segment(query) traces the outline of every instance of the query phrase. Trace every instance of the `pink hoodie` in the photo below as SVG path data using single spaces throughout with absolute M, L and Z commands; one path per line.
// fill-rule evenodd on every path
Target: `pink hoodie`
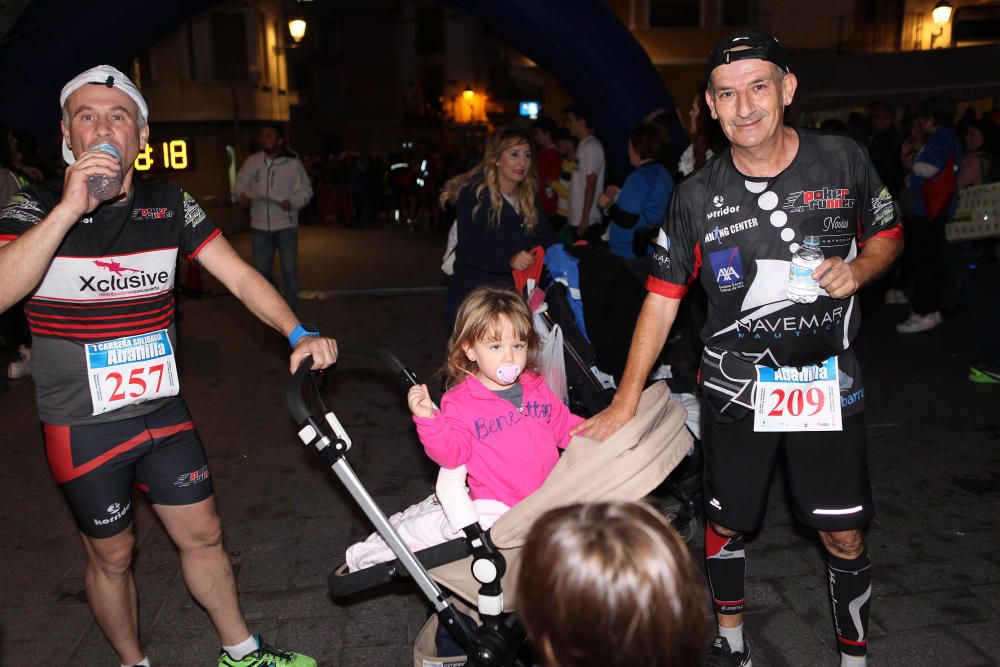
M 442 467 L 453 468 L 464 464 L 468 471 L 468 483 L 472 500 L 494 499 L 512 506 L 540 487 L 558 460 L 557 448 L 564 448 L 570 440 L 569 430 L 584 419 L 573 414 L 549 388 L 542 377 L 532 372 L 524 372 L 519 379 L 524 393 L 521 411 L 486 387 L 476 378 L 471 376 L 442 396 L 441 411 L 432 418 L 413 417 L 419 437 L 429 457 Z

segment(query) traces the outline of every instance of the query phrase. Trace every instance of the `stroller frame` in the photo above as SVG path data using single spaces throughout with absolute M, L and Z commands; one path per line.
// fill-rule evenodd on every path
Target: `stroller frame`
M 504 613 L 500 581 L 506 570 L 505 559 L 478 523 L 465 527 L 466 539 L 458 539 L 414 553 L 402 540 L 395 528 L 368 492 L 345 458 L 353 443 L 333 411 L 326 411 L 322 420 L 314 416 L 303 398 L 303 389 L 310 372 L 313 358 L 307 357 L 300 364 L 289 383 L 286 393 L 288 407 L 299 428 L 297 435 L 304 445 L 315 448 L 350 494 L 396 557 L 394 561 L 373 566 L 347 576 L 331 573 L 328 582 L 332 595 L 340 597 L 395 581 L 411 578 L 429 602 L 442 625 L 465 652 L 471 667 L 520 666 L 517 655 L 527 638 L 514 613 Z M 473 555 L 472 573 L 480 584 L 478 605 L 482 624 L 474 633 L 467 628 L 460 614 L 428 572 L 433 567 L 467 555 Z M 340 343 L 340 354 L 374 356 L 390 368 L 404 391 L 417 384 L 417 376 L 386 349 L 363 343 Z

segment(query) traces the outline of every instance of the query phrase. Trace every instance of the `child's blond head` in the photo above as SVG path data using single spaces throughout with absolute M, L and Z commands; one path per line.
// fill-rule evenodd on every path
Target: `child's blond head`
M 456 314 L 455 323 L 448 345 L 448 357 L 443 371 L 449 390 L 477 370 L 477 365 L 466 356 L 465 349 L 479 342 L 491 342 L 500 340 L 507 322 L 512 327 L 515 338 L 525 341 L 527 345 L 528 359 L 527 369 L 534 370 L 537 366 L 539 340 L 533 326 L 531 314 L 524 297 L 510 288 L 496 287 L 480 287 L 469 293 L 461 303 Z

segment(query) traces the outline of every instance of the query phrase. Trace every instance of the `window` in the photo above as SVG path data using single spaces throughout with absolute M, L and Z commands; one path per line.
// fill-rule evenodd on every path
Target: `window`
M 700 25 L 700 18 L 701 0 L 649 0 L 649 27 L 696 27 Z
M 211 15 L 212 52 L 215 71 L 215 78 L 221 80 L 248 80 L 248 53 L 245 14 L 230 12 L 220 12 Z

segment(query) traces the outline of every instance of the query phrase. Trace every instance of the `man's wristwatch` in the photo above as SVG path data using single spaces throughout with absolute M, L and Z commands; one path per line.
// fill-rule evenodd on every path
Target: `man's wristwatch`
M 318 328 L 311 324 L 300 323 L 290 334 L 288 338 L 293 349 L 302 337 L 307 336 L 312 337 L 316 337 L 320 335 Z

